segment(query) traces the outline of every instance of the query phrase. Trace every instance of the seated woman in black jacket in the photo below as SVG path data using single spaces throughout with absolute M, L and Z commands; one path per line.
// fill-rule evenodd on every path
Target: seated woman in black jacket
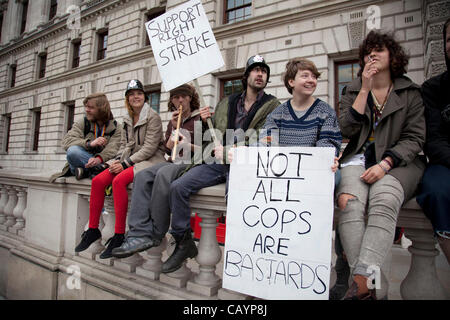
M 425 149 L 424 150 L 429 160 L 429 164 L 423 176 L 421 194 L 417 197 L 417 201 L 421 206 L 427 216 L 431 221 L 439 243 L 450 266 L 450 89 L 450 19 L 448 19 L 444 25 L 443 33 L 444 39 L 444 51 L 447 71 L 426 81 L 422 86 L 423 101 L 425 106 L 426 129 L 427 128 Z

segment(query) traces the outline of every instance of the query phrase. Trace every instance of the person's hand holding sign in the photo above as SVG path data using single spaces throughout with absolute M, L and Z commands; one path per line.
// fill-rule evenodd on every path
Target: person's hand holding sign
M 331 168 L 332 172 L 334 173 L 338 170 L 339 162 L 339 158 L 341 157 L 334 157 L 334 163 Z
M 210 110 L 210 106 L 206 106 L 199 109 L 200 115 L 203 122 L 206 122 L 208 118 L 211 118 L 213 114 Z
M 215 158 L 221 161 L 223 161 L 224 157 L 224 147 L 222 145 L 219 145 L 215 146 L 214 150 L 214 154 Z

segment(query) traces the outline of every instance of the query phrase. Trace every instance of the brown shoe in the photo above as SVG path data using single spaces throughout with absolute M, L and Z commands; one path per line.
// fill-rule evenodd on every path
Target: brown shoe
M 367 291 L 361 292 L 361 290 L 359 290 L 358 284 L 353 280 L 351 285 L 344 297 L 343 300 L 377 300 L 376 295 L 376 290 L 374 289 L 370 289 Z

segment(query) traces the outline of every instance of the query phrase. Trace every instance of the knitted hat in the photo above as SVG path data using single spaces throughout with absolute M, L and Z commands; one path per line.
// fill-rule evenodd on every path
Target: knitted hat
M 194 87 L 188 84 L 184 84 L 180 86 L 175 88 L 170 91 L 170 95 L 168 103 L 168 110 L 170 111 L 174 111 L 178 109 L 173 105 L 173 104 L 171 100 L 173 96 L 178 95 L 190 96 L 191 98 L 191 111 L 199 108 L 200 103 L 199 102 L 199 97 Z

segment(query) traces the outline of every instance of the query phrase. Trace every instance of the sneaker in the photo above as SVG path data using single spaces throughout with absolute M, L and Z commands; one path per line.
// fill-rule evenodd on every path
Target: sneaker
M 350 275 L 350 268 L 347 261 L 342 254 L 338 254 L 337 257 L 335 266 L 336 276 L 336 282 L 334 286 L 330 289 L 329 294 L 329 300 L 341 300 L 345 295 L 349 288 L 348 284 Z
M 160 240 L 153 239 L 149 237 L 127 237 L 120 247 L 114 248 L 112 251 L 112 256 L 119 258 L 125 258 L 131 256 L 136 253 L 155 247 L 159 246 Z
M 104 259 L 111 258 L 112 256 L 112 250 L 115 248 L 120 247 L 124 240 L 124 234 L 115 234 L 114 236 L 107 240 L 106 244 L 104 245 L 108 247 L 101 253 L 100 258 L 100 259 Z
M 89 170 L 85 168 L 80 167 L 76 167 L 78 168 L 75 168 L 75 176 L 76 180 L 80 180 L 89 176 Z
M 101 233 L 98 228 L 93 229 L 89 227 L 89 229 L 83 232 L 81 241 L 75 249 L 75 252 L 80 252 L 86 250 L 90 245 L 101 237 Z

